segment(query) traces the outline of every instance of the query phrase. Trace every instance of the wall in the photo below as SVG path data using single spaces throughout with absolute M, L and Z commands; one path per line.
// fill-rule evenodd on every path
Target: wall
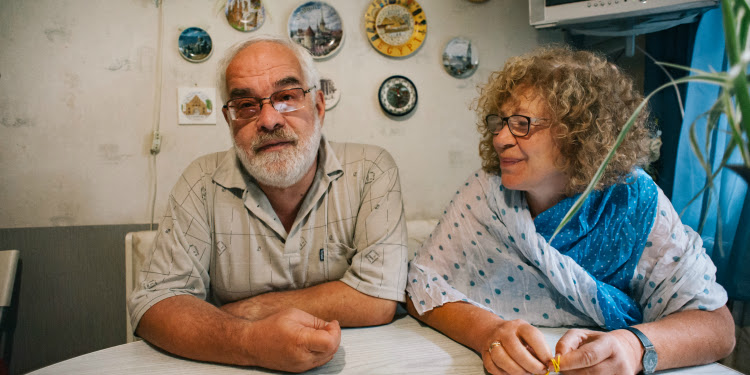
M 170 189 L 184 167 L 197 156 L 230 147 L 229 131 L 221 115 L 216 125 L 177 126 L 177 87 L 215 87 L 216 66 L 225 48 L 249 35 L 232 29 L 224 19 L 222 0 L 163 0 L 163 67 L 161 97 L 155 100 L 160 10 L 154 0 L 104 1 L 68 0 L 0 0 L 0 229 L 0 248 L 19 248 L 24 266 L 13 366 L 14 372 L 24 372 L 79 354 L 124 342 L 123 241 L 125 232 L 141 228 L 151 220 L 152 183 L 158 180 L 155 215 L 161 216 Z M 369 1 L 327 0 L 341 13 L 345 34 L 343 46 L 335 56 L 317 63 L 319 70 L 333 78 L 343 94 L 338 105 L 326 114 L 324 132 L 331 140 L 377 144 L 390 150 L 400 167 L 407 217 L 411 219 L 436 217 L 457 185 L 479 166 L 475 117 L 469 107 L 479 85 L 509 57 L 528 51 L 539 44 L 562 40 L 559 31 L 537 31 L 529 26 L 526 1 L 501 0 L 473 3 L 466 0 L 420 0 L 428 19 L 428 35 L 420 50 L 407 59 L 386 58 L 370 46 L 365 36 L 363 20 Z M 376 91 L 384 79 L 395 74 L 408 76 L 419 89 L 419 103 L 413 115 L 400 120 L 389 119 L 379 108 Z M 455 36 L 469 37 L 479 50 L 480 68 L 468 79 L 455 79 L 444 72 L 441 63 L 442 48 Z M 180 31 L 193 25 L 207 30 L 213 39 L 214 54 L 206 63 L 194 64 L 181 59 L 176 49 Z M 285 34 L 288 16 L 301 1 L 265 0 L 267 19 L 257 33 Z M 153 165 L 148 149 L 156 117 L 163 135 L 162 151 Z
M 4 177 L 0 187 L 0 207 L 9 214 L 0 215 L 1 228 L 141 223 L 150 221 L 149 187 L 152 180 L 148 149 L 153 124 L 156 56 L 159 12 L 152 0 L 97 2 L 81 0 L 58 0 L 36 1 L 6 0 L 0 6 L 0 132 L 0 166 Z M 464 0 L 424 0 L 420 3 L 428 18 L 428 35 L 420 50 L 407 59 L 386 58 L 368 44 L 362 24 L 368 1 L 330 0 L 342 16 L 345 32 L 343 48 L 334 56 L 317 64 L 320 71 L 331 76 L 343 92 L 339 104 L 327 113 L 323 131 L 333 140 L 370 143 L 389 148 L 400 166 L 407 215 L 412 218 L 437 216 L 450 191 L 477 167 L 475 117 L 468 107 L 482 82 L 509 57 L 529 50 L 541 42 L 559 39 L 557 32 L 539 33 L 529 26 L 525 1 L 495 0 L 477 4 Z M 163 211 L 168 191 L 184 167 L 198 155 L 230 147 L 228 129 L 222 117 L 214 126 L 177 126 L 176 87 L 215 87 L 216 66 L 225 48 L 249 35 L 228 26 L 219 0 L 163 1 L 163 86 L 159 116 L 164 145 L 156 160 L 158 183 L 156 211 Z M 408 76 L 419 89 L 419 104 L 414 114 L 400 122 L 389 118 L 379 108 L 376 92 L 383 80 L 394 73 Z M 442 48 L 451 38 L 461 35 L 472 39 L 479 51 L 480 67 L 473 76 L 458 80 L 445 73 L 441 64 Z M 216 51 L 207 62 L 196 64 L 183 60 L 176 51 L 179 32 L 192 25 L 209 31 Z M 266 1 L 267 19 L 257 33 L 285 34 L 289 14 L 301 1 Z

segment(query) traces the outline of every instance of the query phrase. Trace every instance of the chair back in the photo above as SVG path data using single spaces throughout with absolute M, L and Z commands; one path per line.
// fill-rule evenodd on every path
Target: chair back
M 408 235 L 408 254 L 410 262 L 413 259 L 416 253 L 435 228 L 438 222 L 438 219 L 424 219 L 422 220 L 408 220 L 406 224 Z
M 126 286 L 126 301 L 128 301 L 131 293 L 135 287 L 139 279 L 139 275 L 141 271 L 146 255 L 152 250 L 157 233 L 157 231 L 139 231 L 126 233 L 125 242 Z M 129 313 L 126 308 L 125 312 L 127 325 L 126 338 L 127 342 L 132 342 L 138 340 L 134 335 Z
M 13 300 L 13 294 L 17 268 L 20 252 L 17 250 L 4 250 L 0 252 L 0 349 L 0 374 L 7 374 L 11 352 L 11 348 L 15 323 L 14 314 L 9 314 Z M 9 318 L 13 321 L 8 320 Z
M 4 250 L 0 252 L 0 321 L 2 321 L 2 311 L 6 308 L 10 306 L 12 297 L 17 265 L 18 264 L 19 252 L 18 250 Z

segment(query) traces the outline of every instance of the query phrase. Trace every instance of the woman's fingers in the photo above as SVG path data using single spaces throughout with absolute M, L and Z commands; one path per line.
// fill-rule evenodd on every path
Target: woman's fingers
M 494 345 L 489 352 L 489 355 L 492 361 L 498 369 L 502 370 L 510 374 L 525 374 L 529 372 L 520 365 L 511 357 L 502 343 L 499 345 Z M 528 351 L 525 352 L 530 356 Z
M 519 336 L 530 348 L 531 354 L 543 364 L 549 363 L 552 358 L 552 354 L 547 344 L 543 333 L 537 328 L 530 325 L 520 327 L 519 332 Z
M 589 333 L 594 331 L 585 330 L 581 329 L 571 329 L 566 332 L 559 340 L 556 345 L 556 353 L 565 354 L 578 348 L 584 341 L 588 339 Z

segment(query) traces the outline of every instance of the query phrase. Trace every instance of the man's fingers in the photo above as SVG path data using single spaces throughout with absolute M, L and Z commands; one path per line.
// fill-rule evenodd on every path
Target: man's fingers
M 339 322 L 336 320 L 332 320 L 334 321 L 328 322 L 326 323 L 322 329 L 326 330 L 327 331 L 332 334 L 335 334 L 340 335 L 341 328 Z
M 561 356 L 560 361 L 560 368 L 562 371 L 586 368 L 594 366 L 608 359 L 612 354 L 612 347 L 605 342 L 607 340 L 594 340 L 580 346 L 580 347 Z
M 337 321 L 332 321 L 320 329 L 313 328 L 309 327 L 303 328 L 302 338 L 306 348 L 311 352 L 330 353 L 335 353 L 339 347 L 341 335 L 341 331 Z
M 313 367 L 318 367 L 323 365 L 327 363 L 333 359 L 336 353 L 334 352 L 329 355 L 321 355 L 316 357 L 313 361 Z

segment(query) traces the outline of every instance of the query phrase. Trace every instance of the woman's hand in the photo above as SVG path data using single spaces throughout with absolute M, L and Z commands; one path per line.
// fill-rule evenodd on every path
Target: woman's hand
M 639 373 L 642 369 L 641 359 L 644 353 L 640 343 L 635 335 L 626 330 L 619 330 L 608 332 L 593 331 L 582 329 L 571 329 L 559 340 L 556 346 L 556 352 L 562 355 L 560 359 L 560 368 L 566 375 L 621 374 L 627 375 Z
M 484 340 L 485 344 L 482 353 L 483 363 L 488 372 L 492 374 L 546 374 L 548 364 L 552 357 L 543 335 L 539 330 L 523 320 L 513 320 L 511 321 L 502 321 L 495 326 L 494 330 L 491 330 Z

